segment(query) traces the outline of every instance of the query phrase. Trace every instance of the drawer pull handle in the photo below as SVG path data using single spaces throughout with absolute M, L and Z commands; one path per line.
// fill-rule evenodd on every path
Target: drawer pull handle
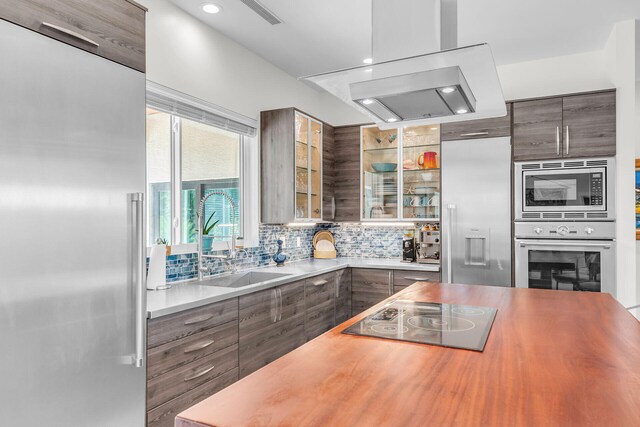
M 318 280 L 311 283 L 315 286 L 320 286 L 328 283 L 328 281 L 326 280 Z
M 60 26 L 46 22 L 42 22 L 42 25 L 75 38 L 94 46 L 99 47 L 98 43 L 76 32 Z
M 463 133 L 460 134 L 461 137 L 472 136 L 484 136 L 489 134 L 489 132 L 485 131 L 481 132 L 477 132 Z
M 212 366 L 198 373 L 188 377 L 185 377 L 184 380 L 186 382 L 196 379 L 212 371 L 215 367 L 215 365 L 212 365 Z
M 405 277 L 403 278 L 407 280 L 424 281 L 431 281 L 432 279 L 420 277 Z
M 210 346 L 214 343 L 214 340 L 208 340 L 210 341 L 206 341 L 195 344 L 185 349 L 184 352 L 186 354 L 204 349 Z
M 204 322 L 211 319 L 213 316 L 213 314 L 207 314 L 209 315 L 205 315 L 187 320 L 184 323 L 184 325 L 191 325 Z

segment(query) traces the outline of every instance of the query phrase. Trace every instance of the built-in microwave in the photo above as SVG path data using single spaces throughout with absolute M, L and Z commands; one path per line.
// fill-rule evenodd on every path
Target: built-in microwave
M 595 158 L 593 159 L 575 159 L 519 162 L 515 164 L 515 219 L 520 221 L 559 220 L 606 220 L 611 221 L 615 219 L 614 188 L 615 163 L 614 158 Z

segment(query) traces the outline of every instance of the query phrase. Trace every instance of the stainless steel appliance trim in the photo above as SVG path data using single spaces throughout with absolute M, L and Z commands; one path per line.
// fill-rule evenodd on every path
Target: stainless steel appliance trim
M 489 132 L 485 131 L 483 132 L 479 132 L 461 133 L 460 135 L 461 137 L 476 136 L 485 136 L 489 134 Z
M 447 204 L 447 228 L 446 232 L 447 238 L 447 283 L 453 283 L 453 279 L 452 274 L 453 274 L 452 261 L 452 229 L 451 225 L 453 221 L 453 212 L 456 208 L 455 204 Z
M 44 26 L 55 30 L 82 41 L 92 45 L 99 48 L 99 44 L 93 40 L 83 35 L 69 29 L 47 22 L 42 21 L 42 26 Z
M 569 154 L 570 146 L 570 139 L 569 130 L 569 126 L 566 126 L 566 152 L 567 156 Z
M 184 378 L 184 382 L 187 382 L 198 378 L 212 371 L 215 367 L 215 365 L 211 365 L 210 367 L 198 373 L 191 376 L 187 377 Z
M 186 320 L 184 323 L 185 326 L 192 325 L 204 322 L 213 318 L 213 314 L 207 314 L 200 316 L 196 317 Z
M 571 242 L 551 240 L 545 241 L 519 241 L 519 247 L 536 246 L 555 246 L 562 247 L 560 246 L 571 247 L 590 247 L 608 249 L 612 248 L 612 244 L 608 243 L 591 243 L 587 241 L 583 242 Z
M 186 354 L 205 349 L 206 348 L 212 345 L 215 341 L 216 340 L 210 339 L 212 340 L 202 341 L 193 345 L 189 347 L 184 350 L 184 354 Z
M 146 246 L 144 242 L 144 193 L 129 193 L 128 196 L 132 206 L 133 225 L 132 229 L 133 237 L 133 247 L 134 261 L 132 266 L 134 270 L 132 274 L 135 297 L 135 353 L 133 363 L 138 368 L 144 367 L 145 349 L 146 297 L 145 269 L 146 263 Z

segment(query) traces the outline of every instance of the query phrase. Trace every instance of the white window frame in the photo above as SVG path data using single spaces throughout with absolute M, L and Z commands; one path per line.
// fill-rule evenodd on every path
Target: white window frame
M 240 222 L 239 226 L 242 240 L 237 243 L 247 248 L 259 246 L 259 153 L 257 136 L 249 136 L 238 133 L 240 140 L 240 169 L 239 173 L 240 187 Z M 182 215 L 181 209 L 182 185 L 182 157 L 180 115 L 165 108 L 159 109 L 151 103 L 148 108 L 156 109 L 171 115 L 171 216 L 171 241 L 181 243 L 171 244 L 171 254 L 175 255 L 190 253 L 198 252 L 198 243 L 182 243 L 181 229 Z M 175 99 L 176 103 L 188 104 L 214 115 L 257 129 L 257 121 L 229 111 L 223 108 L 172 90 L 152 82 L 147 82 L 147 90 L 171 100 Z M 213 250 L 228 250 L 228 240 L 215 242 L 211 245 Z M 230 129 L 226 129 L 207 123 L 203 124 L 236 133 Z M 150 254 L 150 246 L 146 252 Z

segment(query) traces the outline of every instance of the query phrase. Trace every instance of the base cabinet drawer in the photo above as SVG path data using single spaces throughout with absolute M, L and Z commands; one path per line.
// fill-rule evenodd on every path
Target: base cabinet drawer
M 147 408 L 152 409 L 227 372 L 234 369 L 238 366 L 238 346 L 234 344 L 215 353 L 170 371 L 165 374 L 149 379 L 147 383 Z
M 0 18 L 35 31 L 52 38 L 140 71 L 145 72 L 145 10 L 126 0 L 106 0 L 96 1 L 74 0 L 3 0 L 0 4 Z
M 186 337 L 179 340 L 169 342 L 153 348 L 149 349 L 147 354 L 148 366 L 147 378 L 152 379 L 169 371 L 196 360 L 214 353 L 224 348 L 238 343 L 238 323 L 234 321 L 217 326 Z
M 395 270 L 393 274 L 393 278 L 394 294 L 416 282 L 423 281 L 428 282 L 432 281 L 436 282 L 440 281 L 440 272 L 408 270 Z
M 176 415 L 199 402 L 232 384 L 238 380 L 238 369 L 234 368 L 218 377 L 199 386 L 147 412 L 147 427 L 173 427 Z

